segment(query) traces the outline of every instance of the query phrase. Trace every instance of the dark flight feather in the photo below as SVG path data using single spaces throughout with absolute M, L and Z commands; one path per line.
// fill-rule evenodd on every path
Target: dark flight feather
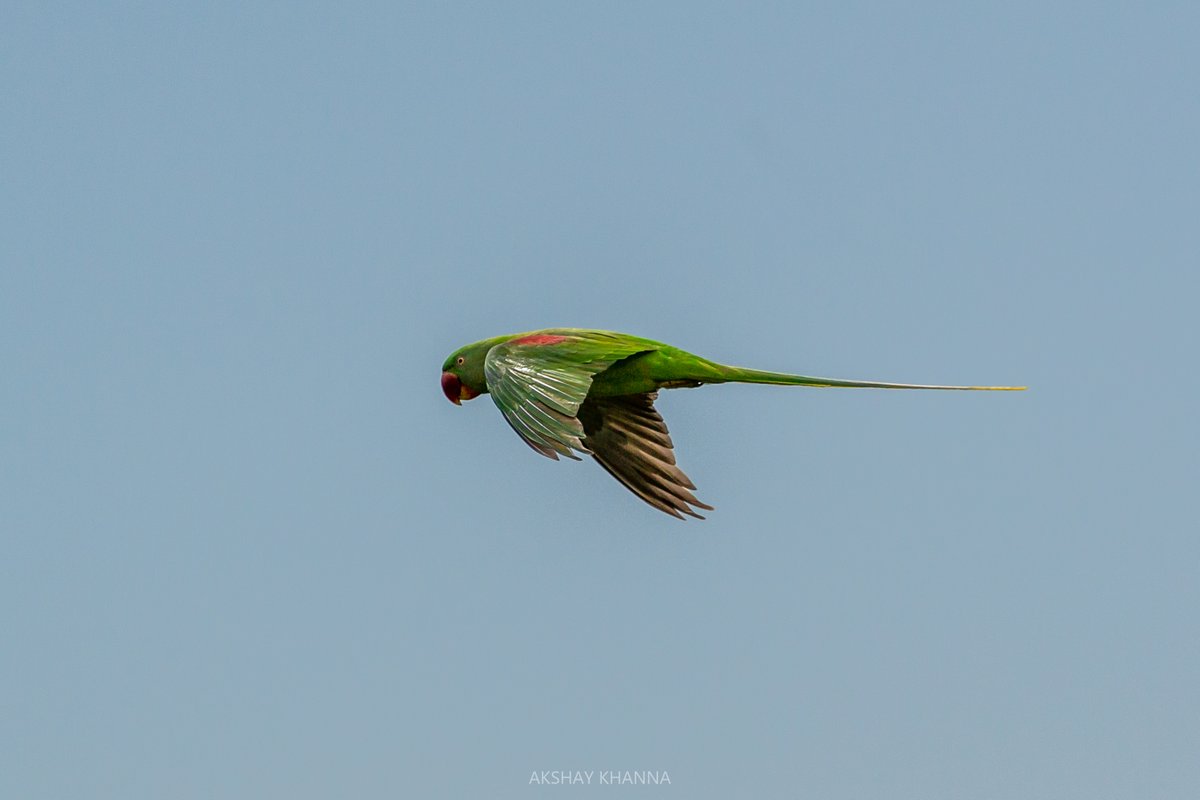
M 692 507 L 713 510 L 712 506 L 700 502 L 690 490 L 696 487 L 676 464 L 671 439 L 665 423 L 653 405 L 657 392 L 588 399 L 580 406 L 577 417 L 582 424 L 584 435 L 583 443 L 598 463 L 630 490 L 652 506 L 681 519 L 684 514 L 703 519 Z

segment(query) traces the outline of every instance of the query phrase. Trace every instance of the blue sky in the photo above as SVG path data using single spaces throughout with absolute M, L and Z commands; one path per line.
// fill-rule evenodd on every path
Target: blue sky
M 0 15 L 0 482 L 0 796 L 30 798 L 634 796 L 884 798 L 1188 797 L 1200 793 L 1200 544 L 1197 540 L 1196 269 L 1200 252 L 1200 69 L 1193 4 L 1039 4 L 441 4 L 6 4 Z M 659 400 L 683 466 L 716 512 L 684 524 L 645 507 L 594 464 L 554 463 L 525 448 L 486 398 L 455 408 L 440 395 L 437 373 L 447 353 L 478 338 L 551 326 L 602 327 L 659 339 L 730 364 L 819 375 L 896 381 L 1030 384 L 1026 394 L 906 393 L 725 386 L 667 393 Z M 670 787 L 528 786 L 533 770 L 667 770 Z

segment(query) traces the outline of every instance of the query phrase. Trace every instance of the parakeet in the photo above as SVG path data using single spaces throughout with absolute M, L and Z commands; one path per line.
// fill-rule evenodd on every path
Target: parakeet
M 725 366 L 657 341 L 604 330 L 558 328 L 493 337 L 462 347 L 446 358 L 441 378 L 443 393 L 455 405 L 488 392 L 510 425 L 532 449 L 556 461 L 560 455 L 579 461 L 577 453 L 588 454 L 638 497 L 655 508 L 681 519 L 686 515 L 703 519 L 694 509 L 714 510 L 691 493 L 696 487 L 676 464 L 668 429 L 653 405 L 659 390 L 730 382 L 821 387 L 964 390 L 1019 390 L 1026 387 L 920 385 L 810 377 Z

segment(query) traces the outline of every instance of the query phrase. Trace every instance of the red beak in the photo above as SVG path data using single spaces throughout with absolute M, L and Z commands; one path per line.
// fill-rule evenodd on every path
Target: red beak
M 441 379 L 441 384 L 443 392 L 447 398 L 453 403 L 457 405 L 461 405 L 462 385 L 458 377 L 452 373 L 448 372 L 443 372 Z

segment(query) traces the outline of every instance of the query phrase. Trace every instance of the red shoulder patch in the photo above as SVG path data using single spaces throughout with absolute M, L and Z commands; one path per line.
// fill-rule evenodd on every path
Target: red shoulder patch
M 556 344 L 567 340 L 569 338 L 561 335 L 541 334 L 530 335 L 511 340 L 508 344 L 521 345 L 547 345 Z

